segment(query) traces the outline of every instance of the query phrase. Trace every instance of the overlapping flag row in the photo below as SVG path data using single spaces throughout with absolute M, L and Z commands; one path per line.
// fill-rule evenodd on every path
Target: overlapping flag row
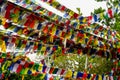
M 53 31 L 53 33 L 54 35 L 57 36 L 57 35 L 55 35 L 56 32 L 59 35 L 59 32 L 61 32 L 61 34 L 66 33 L 64 31 L 62 32 L 62 31 L 60 31 L 59 29 L 56 30 L 56 27 L 54 26 L 54 27 L 52 27 L 53 28 L 53 30 L 56 30 L 56 31 Z M 46 25 L 45 26 L 44 29 L 43 29 L 45 33 L 49 31 L 48 28 L 49 28 L 48 24 Z M 109 34 L 109 36 L 111 35 L 114 35 L 115 34 L 115 32 L 112 32 L 110 30 L 108 30 L 108 34 Z M 98 29 L 98 26 L 96 26 L 94 32 L 98 32 L 99 29 Z M 26 21 L 27 26 L 29 26 L 29 24 L 27 24 L 27 22 L 29 22 L 30 20 L 28 20 Z M 111 39 L 111 40 L 116 40 L 116 38 L 111 36 L 111 37 L 115 39 Z M 69 35 L 71 39 L 71 36 L 73 35 L 74 38 L 74 34 L 71 34 Z M 92 28 L 87 28 L 88 31 L 90 31 L 90 29 L 92 29 Z M 41 25 L 41 24 L 38 24 L 38 27 L 41 27 L 41 26 L 39 26 L 39 25 Z M 8 24 L 4 25 L 8 27 Z M 100 33 L 102 36 L 104 33 Z M 32 23 L 31 24 L 32 26 L 30 28 L 33 27 Z M 33 17 L 33 16 L 29 16 L 29 17 Z M 34 25 L 35 23 L 33 23 Z M 107 37 L 110 38 L 110 37 Z M 111 33 L 113 33 L 111 34 Z M 16 19 L 15 20 L 16 20 Z M 34 21 L 33 21 L 34 22 Z M 43 25 L 44 26 L 44 25 Z M 98 29 L 98 30 L 97 30 Z M 67 30 L 66 30 L 67 31 Z M 97 31 L 96 30 L 97 30 Z M 72 31 L 73 32 L 73 31 Z M 107 34 L 106 34 L 107 35 Z M 68 35 L 67 35 L 68 36 Z
M 46 10 L 47 9 L 42 9 L 43 10 L 43 14 L 41 15 L 44 15 L 49 16 L 52 20 L 53 18 L 55 22 L 59 23 L 59 22 L 65 25 L 71 26 L 71 25 L 75 24 L 79 26 L 79 24 L 84 24 L 82 23 L 88 24 L 92 23 L 97 22 L 100 20 L 98 19 L 108 18 L 109 18 L 109 17 L 108 13 L 104 13 L 106 14 L 102 13 L 98 14 L 95 14 L 92 16 L 85 17 L 81 16 L 77 18 L 80 20 L 75 19 L 77 20 L 73 19 L 75 20 L 69 19 L 71 20 L 67 19 L 63 19 L 65 18 L 61 19 L 63 18 L 59 16 L 54 14 L 55 15 L 52 15 L 53 13 Z M 36 2 L 32 1 L 34 2 L 28 1 L 29 2 L 27 3 L 27 2 L 23 1 L 18 2 L 20 1 L 15 2 L 17 1 L 12 1 L 12 2 L 17 4 L 18 5 L 22 6 L 22 7 L 32 10 L 30 9 L 35 9 L 33 8 L 31 8 L 33 6 L 29 6 L 30 8 L 28 8 L 27 5 L 29 5 L 29 4 L 28 3 L 31 3 L 32 3 L 31 5 L 37 5 L 35 4 L 34 3 Z M 114 13 L 118 12 L 118 8 L 112 8 L 114 9 L 109 9 L 108 12 L 112 14 L 110 14 L 112 17 L 114 14 L 112 13 Z M 37 13 L 39 13 L 41 10 L 40 8 Z M 26 5 L 26 6 L 27 7 L 24 6 L 21 5 Z M 36 12 L 34 10 L 32 11 Z M 51 13 L 51 15 L 48 14 Z M 76 28 L 75 26 L 74 28 Z
M 104 47 L 102 48 L 97 49 L 99 48 L 93 47 L 85 47 L 80 44 L 78 45 L 76 45 L 72 47 L 66 47 L 66 48 L 62 46 L 58 45 L 50 44 L 40 42 L 36 42 L 29 40 L 31 41 L 27 40 L 24 40 L 17 37 L 11 37 L 13 38 L 6 36 L 2 36 L 1 39 L 2 39 L 1 41 L 0 48 L 1 52 L 22 52 L 26 54 L 31 53 L 36 53 L 40 55 L 49 56 L 55 54 L 62 54 L 64 55 L 70 53 L 82 55 L 86 54 L 91 55 L 95 55 L 95 54 L 100 56 L 102 57 L 106 57 L 108 59 L 113 59 L 120 60 L 119 49 L 111 48 L 111 51 L 107 51 L 109 50 Z M 70 41 L 69 45 L 71 43 Z
M 93 31 L 97 34 L 101 27 L 99 25 L 89 28 L 85 26 L 79 26 L 82 27 L 86 27 L 85 30 L 72 30 L 74 28 L 70 28 L 69 30 L 69 23 L 70 24 L 69 20 L 64 19 L 66 20 L 65 21 L 64 25 L 67 22 L 66 26 L 68 26 L 62 29 L 58 28 L 59 27 L 54 24 L 59 23 L 59 18 L 61 22 L 62 21 L 61 17 L 57 18 L 56 14 L 55 17 L 54 15 L 55 19 L 52 19 L 56 21 L 55 23 L 47 22 L 45 22 L 45 18 L 35 16 L 35 15 L 25 11 L 24 12 L 18 7 L 16 7 L 12 4 L 8 2 L 5 4 L 0 9 L 1 12 L 0 15 L 5 16 L 5 17 L 6 18 L 2 17 L 1 23 L 4 27 L 6 29 L 1 31 L 3 31 L 2 35 L 0 38 L 3 41 L 0 41 L 0 48 L 1 52 L 6 52 L 6 49 L 11 49 L 7 51 L 9 51 L 13 52 L 17 50 L 19 53 L 19 51 L 23 51 L 25 54 L 31 52 L 35 52 L 39 53 L 43 55 L 51 55 L 55 53 L 60 54 L 58 53 L 62 54 L 73 53 L 84 54 L 88 53 L 88 55 L 96 54 L 100 56 L 119 60 L 120 58 L 120 54 L 119 56 L 120 50 L 120 48 L 119 43 L 115 36 L 116 34 L 113 30 L 113 32 L 110 30 L 106 31 L 105 36 L 106 36 L 108 32 L 109 37 L 111 34 L 112 36 L 110 41 L 104 40 L 106 41 L 101 40 L 101 38 L 96 38 L 97 36 L 86 34 L 85 31 Z M 83 78 L 94 79 L 98 80 L 99 79 L 104 80 L 105 78 L 112 79 L 113 79 L 113 76 L 111 75 L 107 75 L 107 77 L 104 77 L 104 75 L 90 74 L 88 74 L 84 72 L 75 72 L 70 70 L 66 70 L 52 67 L 45 66 L 47 65 L 38 64 L 31 62 L 20 60 L 22 59 L 20 56 L 19 60 L 16 61 L 11 63 L 9 60 L 0 59 L 0 61 L 2 65 L 2 70 L 9 70 L 12 72 L 24 74 L 33 74 L 37 72 L 47 73 L 52 74 L 62 75 L 69 78 L 71 77 L 74 78 Z M 30 0 L 28 0 L 27 5 L 25 1 L 24 0 L 21 4 L 25 3 L 25 4 L 21 6 L 27 8 L 30 10 L 32 9 L 37 10 L 38 8 L 38 13 L 41 8 L 42 7 L 38 6 L 34 6 L 33 3 L 32 4 Z M 39 39 L 31 41 L 30 40 L 31 37 L 35 39 L 39 33 L 40 33 L 44 35 L 45 39 Z M 58 42 L 60 44 L 56 45 L 55 44 L 56 39 L 59 38 L 63 41 L 61 42 L 64 43 L 64 46 L 60 46 L 60 45 L 62 43 Z M 16 36 L 10 36 L 9 31 L 7 30 L 11 30 L 11 33 L 15 32 L 20 34 Z M 43 13 L 42 11 L 39 13 L 48 17 L 48 12 L 47 15 L 46 16 L 46 12 L 47 10 L 42 8 L 43 9 Z M 78 25 L 73 23 L 72 22 L 72 26 L 76 29 Z M 27 39 L 21 39 L 21 35 L 24 34 L 25 38 L 27 35 Z M 111 19 L 113 15 L 112 13 L 111 15 L 111 9 L 110 12 L 109 16 L 107 14 L 107 18 L 110 16 Z M 95 15 L 93 20 L 97 22 L 97 19 Z M 83 17 L 80 17 L 80 22 L 83 22 Z M 77 40 L 80 45 L 76 46 L 75 47 Z M 116 12 L 117 12 L 117 7 L 116 9 L 112 9 Z M 5 57 L 3 58 L 6 58 L 5 54 L 3 54 L 1 55 Z M 2 36 L 4 35 L 4 31 L 7 36 Z M 52 45 L 51 45 L 47 43 L 52 42 Z M 114 41 L 112 43 L 112 40 L 115 40 L 115 43 L 113 43 Z M 101 31 L 105 30 L 102 27 Z M 117 44 L 117 48 L 116 49 L 114 48 Z M 5 65 L 1 62 L 4 62 L 5 60 Z M 90 21 L 86 19 L 85 22 L 88 21 Z M 95 47 L 99 47 L 98 46 L 100 47 L 96 49 Z M 6 10 L 4 12 L 4 9 L 8 9 Z M 49 14 L 50 15 L 52 16 L 52 13 Z M 21 23 L 22 22 L 21 26 L 19 23 Z M 31 3 L 29 6 L 29 2 Z M 38 33 L 36 36 L 37 31 Z M 38 38 L 41 38 L 41 34 L 40 37 Z M 21 3 L 22 0 L 20 0 Z M 16 2 L 19 3 L 19 2 L 20 1 Z M 61 34 L 59 33 L 60 31 L 61 33 Z M 117 77 L 118 79 L 120 78 L 118 77 Z M 37 15 L 40 16 L 42 15 Z M 19 20 L 24 20 L 22 21 Z M 31 31 L 36 31 L 34 32 Z M 104 31 L 103 34 L 104 36 Z M 91 46 L 88 45 L 93 45 Z M 111 49 L 109 50 L 106 49 Z M 64 38 L 65 36 L 65 40 Z M 75 42 L 75 46 L 74 44 Z
M 40 0 L 48 4 L 58 10 L 65 13 L 67 18 L 67 16 L 70 16 L 71 19 L 71 17 L 74 18 L 73 15 L 76 14 L 78 14 L 73 11 L 69 9 L 63 5 L 61 5 L 58 1 L 54 0 Z M 114 11 L 117 11 L 115 10 L 111 10 L 109 8 L 107 12 L 104 12 L 109 15 L 110 18 L 112 18 L 114 14 Z M 37 4 L 37 2 L 35 0 L 31 1 Z M 118 8 L 119 6 L 119 2 L 117 6 Z M 115 5 L 114 7 L 116 7 Z M 26 1 L 26 3 L 27 3 L 27 2 Z M 79 15 L 79 17 L 80 17 L 80 16 Z
M 74 52 L 75 50 L 70 50 L 70 49 L 62 47 L 61 49 L 63 49 L 62 53 L 64 51 L 66 51 L 64 52 L 64 55 L 65 53 L 71 53 Z M 29 46 L 28 52 L 30 52 L 29 49 L 31 49 L 31 47 Z M 106 48 L 104 47 L 100 49 L 103 49 L 106 50 Z M 15 41 L 15 39 L 13 38 L 13 41 Z M 78 49 L 78 52 L 80 52 L 80 50 Z M 52 53 L 54 53 L 54 51 L 51 51 Z M 96 42 L 96 41 L 93 41 L 93 42 Z M 26 49 L 24 44 L 24 47 Z M 59 46 L 57 46 L 57 49 Z M 97 48 L 98 51 L 99 49 Z M 44 42 L 45 39 L 43 41 Z M 71 42 L 69 44 L 71 44 Z M 66 41 L 69 42 L 69 41 Z M 109 43 L 106 43 L 109 44 Z M 56 48 L 56 45 L 55 45 Z M 53 50 L 54 48 L 52 49 Z M 85 41 L 86 42 L 86 40 Z M 76 47 L 74 46 L 74 47 Z M 6 32 L 6 31 L 5 31 Z M 3 39 L 3 38 L 2 39 Z M 95 40 L 95 39 L 94 39 Z M 47 41 L 47 40 L 46 40 Z M 54 40 L 53 40 L 54 41 Z M 20 43 L 21 44 L 21 43 Z M 85 43 L 86 44 L 86 43 Z M 96 44 L 97 45 L 97 44 Z M 102 45 L 102 44 L 101 44 Z M 54 47 L 54 46 L 53 46 Z M 80 46 L 79 46 L 80 47 Z M 12 47 L 11 47 L 12 48 Z M 19 48 L 20 49 L 20 48 Z M 12 49 L 11 49 L 12 50 Z M 24 51 L 23 52 L 24 52 Z M 27 52 L 27 51 L 26 51 Z M 43 52 L 44 53 L 44 52 Z M 60 52 L 61 53 L 61 52 Z M 46 53 L 45 53 L 46 54 Z M 109 55 L 108 56 L 109 56 Z M 116 58 L 116 57 L 115 58 Z
M 57 27 L 52 28 L 54 27 L 50 28 L 46 27 L 48 28 L 44 28 L 39 31 L 40 30 L 36 31 L 31 29 L 18 26 L 15 25 L 15 24 L 8 21 L 9 22 L 6 22 L 4 26 L 5 26 L 5 28 L 7 23 L 7 28 L 5 29 L 10 30 L 20 35 L 24 35 L 23 34 L 27 37 L 26 38 L 30 39 L 30 37 L 35 39 L 36 37 L 36 40 L 41 37 L 37 37 L 41 35 L 38 34 L 41 32 L 41 34 L 46 34 L 45 35 L 49 34 L 49 35 L 48 39 L 50 37 L 51 38 L 52 36 L 52 43 L 55 38 L 56 37 L 60 38 L 62 41 L 63 43 L 64 41 L 63 37 L 66 37 L 66 39 L 70 40 L 77 43 L 85 44 L 87 43 L 92 40 L 94 41 L 98 41 L 95 43 L 98 44 L 102 42 L 102 46 L 103 45 L 106 43 L 102 40 L 98 40 L 101 38 L 96 38 L 98 37 L 94 35 L 94 37 L 92 34 L 92 36 L 89 34 L 87 34 L 82 30 L 74 32 L 74 33 L 73 35 L 71 31 L 66 33 L 63 31 L 64 32 L 59 32 L 61 31 L 59 30 L 54 29 Z M 113 44 L 111 39 L 110 46 L 113 46 L 114 44 L 114 42 Z M 86 38 L 87 39 L 86 43 L 85 42 Z M 91 40 L 89 39 L 87 38 L 91 38 Z M 101 36 L 103 36 L 102 33 Z M 106 40 L 105 40 L 106 42 L 108 41 Z M 91 44 L 86 44 L 88 45 L 89 45 Z M 86 28 L 88 29 L 90 28 Z M 89 30 L 85 30 L 87 31 Z M 55 30 L 57 31 L 54 31 Z M 43 33 L 42 32 L 43 30 Z M 64 33 L 64 36 L 63 34 Z M 94 43 L 93 44 L 94 46 Z
M 73 11 L 67 8 L 64 5 L 62 5 L 59 2 L 55 0 L 40 0 L 50 5 L 50 6 L 54 7 L 55 9 L 58 9 L 60 11 L 65 13 L 65 17 L 72 19 L 72 18 L 75 18 L 75 19 L 80 19 L 81 25 L 83 23 L 82 20 L 85 21 L 86 24 L 86 21 L 88 21 L 89 24 L 92 21 L 92 23 L 97 22 L 99 21 L 99 19 L 103 19 L 103 18 L 113 18 L 114 17 L 114 15 L 118 11 L 118 6 L 117 7 L 116 6 L 114 8 L 111 9 L 108 9 L 108 11 L 107 12 L 104 12 L 99 14 L 95 14 L 89 17 L 91 17 L 91 21 L 90 18 L 87 20 L 87 17 L 82 17 L 82 16 L 80 16 L 78 14 Z M 37 2 L 35 2 L 35 0 L 32 2 L 37 3 Z M 77 17 L 74 17 L 76 15 Z M 119 3 L 118 4 L 119 5 Z M 81 19 L 82 18 L 82 20 Z M 72 20 L 71 21 L 72 22 Z M 90 20 L 90 21 L 89 20 Z
M 81 79 L 79 78 L 84 79 L 89 79 L 93 80 L 91 79 L 100 80 L 98 79 L 103 80 L 110 80 L 114 78 L 116 78 L 116 80 L 120 78 L 120 76 L 113 76 L 110 74 L 105 75 L 107 74 L 100 75 L 98 74 L 92 74 L 84 72 L 77 72 L 69 70 L 70 69 L 66 70 L 62 69 L 53 67 L 49 67 L 45 65 L 36 63 L 29 61 L 27 60 L 29 59 L 24 59 L 27 57 L 16 56 L 16 57 L 12 59 L 8 53 L 6 58 L 4 57 L 2 57 L 1 56 L 0 61 L 2 72 L 3 75 L 5 71 L 10 71 L 10 73 L 18 73 L 24 75 L 28 74 L 29 75 L 35 74 L 36 73 L 41 74 L 39 73 L 48 74 L 54 74 L 59 75 L 65 78 L 66 78 Z M 2 56 L 6 54 L 7 53 L 1 53 Z

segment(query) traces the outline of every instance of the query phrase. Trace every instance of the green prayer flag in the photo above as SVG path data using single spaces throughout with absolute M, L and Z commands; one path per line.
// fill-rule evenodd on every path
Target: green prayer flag
M 34 67 L 33 68 L 34 70 L 38 70 L 39 66 L 39 64 L 35 63 Z
M 38 47 L 38 51 L 40 51 L 42 47 L 42 44 L 39 44 Z
M 6 58 L 7 54 L 6 56 L 6 53 L 2 53 L 2 58 Z
M 21 74 L 23 75 L 25 73 L 25 69 L 23 68 L 20 73 Z
M 56 74 L 57 73 L 59 69 L 57 68 L 55 68 L 53 72 L 53 74 Z
M 107 19 L 108 19 L 108 14 L 104 15 L 104 18 Z
M 12 18 L 16 17 L 17 16 L 13 13 L 11 13 L 10 16 Z
M 120 60 L 118 63 L 118 66 L 120 66 Z
M 20 48 L 22 46 L 22 42 L 23 41 L 19 40 L 17 48 Z

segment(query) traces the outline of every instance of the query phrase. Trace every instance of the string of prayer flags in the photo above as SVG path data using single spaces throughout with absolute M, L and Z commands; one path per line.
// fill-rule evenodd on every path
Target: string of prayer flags
M 90 17 L 84 17 L 84 19 L 83 19 L 85 22 L 88 21 L 87 23 L 90 23 L 91 21 L 98 21 L 99 20 L 99 18 L 104 18 L 99 16 L 99 14 L 97 14 L 97 15 L 96 14 L 92 16 L 93 18 L 91 18 L 91 20 L 89 19 L 88 20 L 84 20 Z M 64 19 L 61 19 L 61 21 L 59 21 L 60 22 L 62 21 L 62 23 L 67 24 L 65 22 L 68 20 L 64 21 Z M 44 12 L 45 13 L 44 16 L 46 13 L 50 13 L 46 9 L 44 11 L 46 11 L 46 13 Z M 104 15 L 105 14 L 105 15 L 109 13 L 104 13 L 104 14 L 103 13 L 100 13 L 102 15 L 102 14 Z M 70 21 L 70 24 L 74 23 L 72 22 L 73 20 Z M 111 10 L 109 10 L 109 12 L 111 16 Z M 115 7 L 113 12 L 115 12 L 116 11 L 115 8 Z M 56 15 L 52 18 L 51 19 L 56 19 L 54 18 Z M 16 3 L 14 1 L 11 2 Z M 96 15 L 96 18 L 94 18 L 95 16 Z M 58 18 L 57 19 L 59 18 L 59 16 L 57 16 Z M 17 3 L 18 6 L 19 4 Z M 34 1 L 33 3 L 35 3 Z M 24 5 L 25 3 L 23 3 Z M 75 15 L 76 13 L 74 13 Z M 48 16 L 47 14 L 46 16 Z M 79 19 L 79 17 L 77 19 Z M 88 20 L 90 20 L 89 22 Z M 68 11 L 70 11 L 68 10 Z M 99 17 L 97 18 L 97 17 Z M 55 20 L 55 21 L 57 21 Z M 22 2 L 21 2 L 22 3 Z M 34 4 L 35 5 L 35 4 Z M 21 6 L 21 5 L 20 5 Z M 26 7 L 25 7 L 26 8 Z M 113 9 L 112 10 L 113 10 Z M 34 11 L 34 10 L 33 10 Z M 39 13 L 39 12 L 38 12 Z M 70 12 L 71 13 L 71 12 Z M 81 17 L 81 16 L 80 16 Z M 62 18 L 62 17 L 61 18 Z M 94 20 L 95 19 L 95 20 Z M 77 21 L 76 22 L 77 22 Z
M 58 29 L 60 28 L 52 25 L 51 27 L 48 23 L 45 23 L 45 25 L 41 25 L 44 23 L 40 23 L 45 20 L 42 18 L 38 18 L 43 20 L 38 21 L 36 17 L 32 14 L 27 15 L 26 13 L 24 16 L 21 16 L 26 19 L 24 19 L 22 25 L 18 26 L 20 28 L 14 28 L 17 27 L 12 25 L 9 21 L 5 23 L 3 22 L 2 25 L 4 25 L 6 30 L 4 31 L 9 34 L 8 35 L 8 36 L 12 37 L 14 36 L 10 36 L 13 32 L 7 32 L 7 30 L 11 30 L 16 32 L 20 35 L 23 34 L 28 38 L 26 43 L 26 45 L 24 40 L 17 40 L 11 39 L 8 44 L 6 39 L 5 44 L 3 44 L 4 48 L 7 44 L 7 46 L 15 46 L 12 44 L 10 44 L 10 42 L 15 43 L 16 46 L 15 47 L 19 49 L 19 51 L 23 50 L 25 53 L 29 52 L 33 52 L 38 50 L 41 54 L 48 55 L 52 55 L 55 51 L 59 50 L 58 52 L 65 54 L 68 53 L 74 53 L 76 49 L 70 49 L 68 48 L 74 47 L 74 42 L 76 45 L 76 41 L 80 42 L 80 39 L 77 38 L 76 33 L 78 33 L 79 38 L 83 37 L 83 41 L 81 38 L 81 44 L 86 44 L 85 48 L 84 50 L 82 45 L 81 48 L 82 46 L 81 50 L 77 51 L 80 53 L 80 51 L 85 54 L 89 52 L 100 55 L 101 54 L 98 48 L 96 52 L 96 53 L 90 49 L 88 50 L 87 46 L 91 44 L 92 47 L 93 45 L 95 40 L 94 39 L 98 40 L 98 43 L 96 40 L 95 44 L 97 47 L 97 45 L 102 49 L 104 49 L 100 47 L 102 47 L 108 43 L 110 43 L 108 42 L 102 42 L 102 40 L 100 38 L 96 39 L 96 37 L 90 36 L 87 35 L 84 30 L 76 31 L 71 31 L 71 29 L 69 26 L 70 23 L 74 28 L 75 29 L 80 29 L 76 26 L 79 26 L 77 21 L 71 23 L 71 21 L 66 19 L 64 23 L 66 22 L 67 23 L 64 29 Z M 62 39 L 64 42 L 64 47 L 61 47 L 61 48 L 57 45 L 51 45 L 53 46 L 47 45 L 47 47 L 46 48 L 46 43 L 50 42 L 46 40 L 49 38 L 45 39 L 43 36 L 44 39 L 41 42 L 43 41 L 45 43 L 40 43 L 36 44 L 35 42 L 30 42 L 30 39 L 37 39 L 38 34 L 37 34 L 33 32 L 37 29 L 43 31 L 42 35 L 46 35 L 48 34 L 52 35 L 51 40 L 51 42 L 57 42 L 57 37 L 65 37 L 66 40 Z M 39 66 L 33 63 L 32 62 L 27 65 L 26 69 L 24 69 L 22 70 L 24 64 L 19 61 L 17 61 L 11 65 L 9 69 L 10 70 L 13 72 L 17 73 L 28 74 L 32 74 L 38 71 Z M 14 5 L 10 4 L 6 7 L 7 11 L 5 11 L 5 18 L 10 20 L 15 23 L 19 22 L 19 24 L 21 19 L 19 15 L 23 11 L 18 10 L 21 8 L 14 8 Z M 53 67 L 42 66 L 42 68 L 41 72 L 45 73 L 48 72 L 51 74 L 53 73 L 55 68 Z M 69 70 L 67 71 L 62 69 L 60 73 L 60 74 L 65 76 L 68 77 L 72 77 L 73 73 L 70 69 L 70 72 Z M 114 15 L 111 9 L 109 9 L 107 15 L 106 13 L 101 15 L 102 16 L 107 19 L 108 18 L 113 18 Z M 93 22 L 97 22 L 99 20 L 100 16 L 99 14 L 97 15 L 95 14 L 91 17 L 93 18 L 89 17 L 89 20 L 92 20 Z M 56 15 L 52 16 L 54 14 L 50 13 L 49 14 L 50 15 L 51 15 L 56 22 L 54 23 L 56 24 L 63 20 L 58 16 Z M 109 52 L 106 50 L 105 50 L 102 56 L 106 56 L 108 58 L 116 58 L 114 55 L 110 56 L 111 52 Z M 86 73 L 80 72 L 79 71 L 76 75 L 79 77 L 77 78 L 82 78 L 80 77 L 87 78 Z M 87 18 L 81 17 L 80 16 L 79 20 L 81 24 L 85 23 L 88 21 Z M 24 5 L 24 7 L 30 10 L 34 10 L 35 9 L 35 5 L 34 8 L 32 5 Z M 109 30 L 107 32 L 106 30 L 105 37 L 107 34 L 107 39 L 111 39 L 110 35 L 111 35 L 112 32 Z M 99 34 L 98 26 L 94 26 L 94 32 L 95 34 Z M 96 73 L 95 75 L 93 75 L 91 79 L 99 79 L 99 77 Z M 46 15 L 45 9 L 44 11 L 41 10 L 40 14 Z M 66 15 L 73 16 L 74 14 L 74 12 L 71 12 Z M 27 4 L 28 4 L 32 3 L 30 1 L 26 1 Z M 85 30 L 91 31 L 92 28 L 88 29 L 88 28 Z M 107 45 L 112 46 L 113 46 L 112 42 L 109 44 Z M 6 52 L 6 47 L 5 50 L 0 51 L 2 52 Z M 6 57 L 7 56 L 3 54 L 2 57 Z M 64 5 L 61 9 L 65 9 Z M 57 4 L 56 2 L 54 6 L 58 5 Z M 57 69 L 56 74 L 58 70 L 59 71 L 58 67 Z M 118 54 L 116 51 L 115 55 Z M 58 17 L 59 17 L 59 20 L 61 21 L 58 21 Z M 24 43 L 24 45 L 20 45 L 23 43 Z M 38 6 L 37 9 L 40 9 Z M 115 40 L 115 37 L 111 37 L 114 38 Z M 110 78 L 112 79 L 111 75 Z M 89 21 L 90 24 L 91 21 Z M 51 31 L 51 32 L 48 31 L 52 30 Z M 7 64 L 6 62 L 5 65 Z M 4 65 L 3 68 L 4 70 Z M 5 20 L 1 20 L 3 21 Z M 102 34 L 101 32 L 100 34 Z M 13 51 L 15 51 L 14 49 Z M 48 13 L 47 15 L 48 16 Z M 104 36 L 104 33 L 103 34 Z M 60 35 L 62 36 L 59 36 Z M 39 47 L 36 47 L 37 46 Z
M 75 40 L 75 38 L 74 35 L 71 35 L 71 38 L 68 38 L 72 40 L 72 39 Z M 7 29 L 9 29 L 15 26 L 13 26 Z M 19 31 L 21 31 L 19 27 Z M 57 36 L 55 35 L 55 32 L 54 32 L 54 35 Z M 57 31 L 56 28 L 54 28 Z M 26 29 L 26 28 L 23 28 Z M 22 28 L 21 28 L 22 29 Z M 15 30 L 14 30 L 15 31 Z M 53 31 L 54 31 L 54 30 Z M 110 32 L 109 32 L 110 33 Z M 30 34 L 29 35 L 30 35 Z
M 46 32 L 46 29 L 45 30 Z
M 16 40 L 16 42 L 14 42 L 14 44 L 11 44 L 11 41 L 10 42 L 11 38 L 8 37 L 5 37 L 3 36 L 3 38 L 2 38 L 4 40 L 4 39 L 7 39 L 7 41 L 5 41 L 6 42 L 6 44 L 9 44 L 6 46 L 6 48 L 9 48 L 10 47 L 10 50 L 9 49 L 7 49 L 8 50 L 8 52 L 12 52 L 13 51 L 14 52 L 16 49 L 18 49 L 18 53 L 20 51 L 21 52 L 21 51 L 27 53 L 28 52 L 30 53 L 30 52 L 38 52 L 41 53 L 42 55 L 46 56 L 46 55 L 53 55 L 54 54 L 54 52 L 58 52 L 62 54 L 75 53 L 76 50 L 78 51 L 78 55 L 80 53 L 81 54 L 81 51 L 83 53 L 86 54 L 86 53 L 90 52 L 90 55 L 95 54 L 99 55 L 99 56 L 106 57 L 111 59 L 117 59 L 118 58 L 119 59 L 119 56 L 116 55 L 120 54 L 117 52 L 115 54 L 113 54 L 113 51 L 110 52 L 107 51 L 107 49 L 104 49 L 105 48 L 97 49 L 97 48 L 89 48 L 89 50 L 86 50 L 87 49 L 87 47 L 79 46 L 80 47 L 80 49 L 78 48 L 73 47 L 73 49 L 70 49 L 71 47 L 68 48 L 68 47 L 66 48 L 64 46 L 63 47 L 62 46 L 61 47 L 59 45 L 48 45 L 49 44 L 39 43 L 38 42 L 36 43 L 37 42 L 25 41 L 25 40 Z M 38 48 L 35 51 L 34 48 L 35 46 L 38 46 Z M 98 52 L 102 50 L 104 53 L 101 54 L 101 53 Z M 12 51 L 10 51 L 12 47 L 13 49 Z M 110 54 L 113 54 L 112 56 L 109 56 Z M 103 46 L 101 43 L 98 43 Z M 19 44 L 23 44 L 19 46 Z M 106 52 L 107 52 L 107 55 L 106 55 Z M 70 42 L 71 44 L 73 44 Z M 94 50 L 96 50 L 95 52 Z M 86 51 L 88 51 L 88 52 L 86 52 Z M 13 42 L 13 39 L 12 39 Z M 16 44 L 16 45 L 13 45 Z M 73 45 L 70 45 L 73 46 Z M 8 42 L 9 41 L 9 43 Z M 93 50 L 93 49 L 95 49 Z M 85 50 L 85 52 L 84 51 Z M 8 38 L 8 39 L 7 38 Z M 9 45 L 10 44 L 10 45 Z M 13 48 L 14 47 L 14 48 Z M 18 49 L 19 48 L 19 49 Z M 103 50 L 104 50 L 104 51 Z
M 62 5 L 57 1 L 54 0 L 51 4 L 51 2 L 49 2 L 49 0 L 48 1 L 40 0 L 46 3 L 55 8 L 62 12 L 63 12 L 63 8 L 64 10 L 65 15 L 68 14 L 66 17 L 69 18 L 70 15 L 70 18 L 74 18 L 77 19 L 81 16 L 78 16 L 78 14 L 69 9 Z M 104 14 L 109 14 L 109 17 L 112 18 L 114 17 L 111 17 L 115 14 L 113 13 L 117 10 L 108 9 L 108 10 L 109 11 Z M 94 22 L 97 22 L 99 18 L 97 20 L 97 16 L 95 15 L 93 15 Z M 56 3 L 58 3 L 56 4 L 60 6 L 59 7 L 57 6 L 53 6 L 55 2 Z M 73 17 L 73 16 L 77 15 L 77 17 Z M 34 2 L 34 1 L 33 0 L 33 2 Z M 62 8 L 61 9 L 61 7 L 62 7 Z M 101 14 L 101 13 L 100 12 L 100 14 Z M 99 14 L 98 13 L 98 15 L 99 15 Z M 101 18 L 101 17 L 100 16 L 100 18 Z
M 20 60 L 15 61 L 17 62 L 8 61 L 4 63 L 2 62 L 3 63 L 2 68 L 3 70 L 2 71 L 6 69 L 6 70 L 10 70 L 10 72 L 21 73 L 19 74 L 26 75 L 26 74 L 30 75 L 40 72 L 40 73 L 43 72 L 41 73 L 46 74 L 48 73 L 52 75 L 53 74 L 60 75 L 64 77 L 65 78 L 69 78 L 78 79 L 82 78 L 83 79 L 93 79 L 100 80 L 98 79 L 104 80 L 105 78 L 112 79 L 113 79 L 113 77 L 119 78 L 119 76 L 103 75 L 105 74 L 101 75 L 95 74 L 91 74 L 84 72 L 75 72 L 70 70 L 66 70 L 58 68 L 45 66 L 44 65 L 31 62 Z M 8 65 L 6 64 L 9 63 Z M 3 67 L 6 66 L 8 67 Z

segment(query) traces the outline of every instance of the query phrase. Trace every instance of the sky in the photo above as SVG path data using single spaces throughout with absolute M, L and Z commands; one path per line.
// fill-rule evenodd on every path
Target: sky
M 97 2 L 94 0 L 57 0 L 59 3 L 74 11 L 77 12 L 79 12 L 75 9 L 78 8 L 80 8 L 82 13 L 83 13 L 83 16 L 89 16 L 92 11 L 93 13 L 94 9 L 96 9 L 100 7 L 105 8 L 103 9 L 107 9 L 106 4 L 106 2 L 102 1 L 104 2 Z M 47 4 L 39 0 L 33 0 L 35 1 L 45 8 L 46 8 L 51 11 L 61 16 L 65 15 L 63 14 L 59 11 L 58 11 Z

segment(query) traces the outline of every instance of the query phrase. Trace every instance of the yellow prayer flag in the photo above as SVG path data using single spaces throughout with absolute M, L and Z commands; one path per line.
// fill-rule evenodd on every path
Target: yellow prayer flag
M 53 42 L 53 36 L 51 34 L 50 38 L 50 42 Z
M 68 78 L 72 77 L 72 71 L 70 70 L 69 69 L 66 73 L 65 77 Z
M 38 70 L 41 71 L 42 71 L 43 65 L 44 64 L 40 64 Z
M 71 10 L 69 13 L 70 16 L 73 16 L 74 14 L 73 10 L 72 12 Z
M 24 75 L 22 75 L 22 80 L 24 80 Z
M 3 26 L 6 22 L 6 19 L 4 18 L 2 18 L 2 24 Z
M 0 44 L 1 52 L 6 52 L 6 46 L 5 41 L 0 40 Z
M 21 29 L 17 32 L 20 36 L 22 34 L 22 30 Z
M 104 17 L 103 18 L 104 13 L 100 13 L 100 18 L 103 19 Z
M 84 17 L 83 20 L 83 22 L 86 22 L 87 18 Z
M 22 49 L 26 47 L 26 44 L 22 44 L 22 45 L 20 49 Z
M 16 17 L 15 17 L 11 20 L 15 23 L 19 22 L 18 21 L 19 14 L 18 16 L 16 13 Z
M 25 68 L 25 70 L 24 74 L 29 74 L 27 73 L 29 69 L 29 68 Z
M 10 30 L 12 30 L 17 26 L 11 26 L 7 28 Z
M 45 51 L 46 49 L 46 47 L 44 45 L 41 50 L 41 51 Z
M 56 31 L 57 26 L 54 26 L 52 29 L 52 33 L 50 34 L 54 35 Z
M 98 45 L 98 40 L 96 38 L 94 44 L 95 46 Z

